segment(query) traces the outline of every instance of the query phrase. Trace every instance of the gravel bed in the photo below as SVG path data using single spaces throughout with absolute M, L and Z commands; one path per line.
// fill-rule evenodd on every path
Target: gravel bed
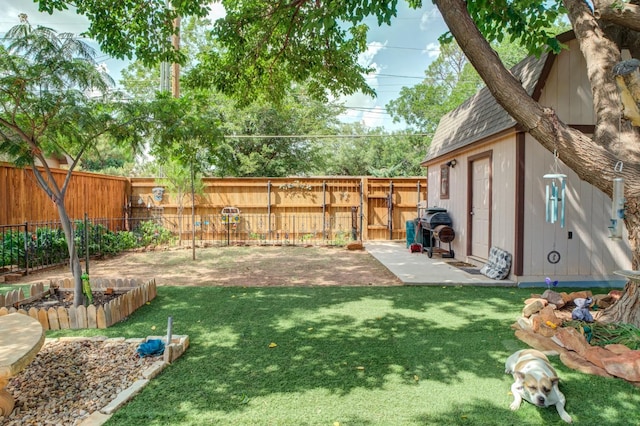
M 89 338 L 80 340 L 55 340 L 47 341 L 27 368 L 10 380 L 6 388 L 15 398 L 16 404 L 13 413 L 6 417 L 0 417 L 0 424 L 9 426 L 28 425 L 76 425 L 92 413 L 99 410 L 110 403 L 119 393 L 127 388 L 137 380 L 143 378 L 142 372 L 160 358 L 149 357 L 141 358 L 136 353 L 139 343 L 128 342 L 123 339 Z

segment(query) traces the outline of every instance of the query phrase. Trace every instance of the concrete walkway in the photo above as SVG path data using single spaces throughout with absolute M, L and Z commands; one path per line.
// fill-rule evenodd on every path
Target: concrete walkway
M 480 274 L 471 274 L 446 263 L 457 260 L 443 258 L 435 253 L 431 259 L 426 253 L 410 253 L 405 242 L 379 241 L 365 243 L 365 249 L 392 272 L 406 285 L 462 285 L 515 287 L 517 283 L 507 280 L 494 280 Z

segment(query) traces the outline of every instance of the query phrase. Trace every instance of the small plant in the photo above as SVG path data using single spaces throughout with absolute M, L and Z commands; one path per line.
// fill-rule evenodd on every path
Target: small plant
M 334 245 L 340 246 L 344 246 L 349 243 L 348 242 L 349 238 L 349 234 L 347 232 L 343 231 L 339 231 L 335 233 L 334 241 Z
M 153 243 L 156 244 L 170 244 L 173 240 L 173 236 L 170 231 L 153 221 L 143 221 L 140 225 L 137 231 L 138 236 L 140 240 L 140 245 L 145 246 Z
M 88 305 L 93 303 L 93 297 L 92 290 L 90 284 L 90 279 L 88 274 L 87 273 L 83 273 L 81 277 L 82 281 L 82 285 L 83 293 L 88 301 Z

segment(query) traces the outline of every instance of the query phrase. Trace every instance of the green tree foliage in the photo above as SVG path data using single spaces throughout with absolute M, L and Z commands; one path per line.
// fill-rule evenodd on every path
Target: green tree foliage
M 279 177 L 295 175 L 308 175 L 317 169 L 317 165 L 323 160 L 321 156 L 321 140 L 313 136 L 332 134 L 336 132 L 337 116 L 343 110 L 334 104 L 315 101 L 301 88 L 295 91 L 291 90 L 278 104 L 260 100 L 241 108 L 228 100 L 223 114 L 225 138 L 215 155 L 214 172 L 215 176 L 260 176 Z M 244 137 L 233 138 L 233 133 Z M 268 134 L 267 138 L 255 137 Z
M 139 101 L 151 101 L 155 99 L 155 95 L 160 89 L 160 69 L 159 64 L 146 64 L 142 61 L 137 60 L 130 63 L 121 73 L 121 83 L 127 93 L 129 93 L 135 99 Z M 210 20 L 205 18 L 200 18 L 192 17 L 181 20 L 180 31 L 180 51 L 185 57 L 181 70 L 183 72 L 188 72 L 197 60 L 197 54 L 202 50 L 206 50 L 211 49 L 215 40 L 211 40 L 210 33 L 210 29 L 212 24 Z
M 320 164 L 322 168 L 317 174 L 353 176 L 377 176 L 382 177 L 405 176 L 418 176 L 423 174 L 420 163 L 423 158 L 427 148 L 428 140 L 420 135 L 412 136 L 390 134 L 381 129 L 369 129 L 359 124 L 343 124 L 340 128 L 339 134 L 353 136 L 322 140 L 324 162 Z
M 86 35 L 98 41 L 103 52 L 119 59 L 129 59 L 136 58 L 148 66 L 162 61 L 183 63 L 185 59 L 184 51 L 174 49 L 171 43 L 171 37 L 175 32 L 174 23 L 176 18 L 192 16 L 204 18 L 207 14 L 209 1 L 199 0 L 188 0 L 169 2 L 165 0 L 122 0 L 106 4 L 99 0 L 38 0 L 40 11 L 51 13 L 73 7 L 78 14 L 86 16 L 90 22 Z
M 71 222 L 65 207 L 65 195 L 73 171 L 82 156 L 114 124 L 109 109 L 101 98 L 109 91 L 112 81 L 97 65 L 93 60 L 95 52 L 87 45 L 70 34 L 64 33 L 59 34 L 49 28 L 31 26 L 23 14 L 20 24 L 10 29 L 4 39 L 5 44 L 0 46 L 0 152 L 5 153 L 17 166 L 29 166 L 40 188 L 45 191 L 57 208 L 68 246 L 71 270 L 74 275 L 76 288 L 75 305 L 80 304 L 82 295 L 81 268 L 75 247 Z M 55 181 L 46 160 L 53 156 L 67 159 L 68 171 L 62 183 Z
M 117 144 L 110 138 L 99 138 L 95 145 L 89 148 L 80 161 L 80 165 L 83 171 L 87 171 L 120 176 L 130 176 L 135 166 L 135 158 L 134 151 L 131 146 Z
M 412 87 L 403 87 L 398 98 L 390 102 L 387 106 L 387 110 L 392 114 L 394 121 L 399 122 L 402 118 L 409 124 L 428 134 L 433 134 L 442 116 L 455 108 L 479 90 L 484 84 L 481 78 L 473 68 L 458 45 L 455 41 L 442 44 L 437 59 L 433 61 L 425 72 L 425 79 L 420 83 Z M 506 67 L 511 67 L 528 55 L 525 48 L 506 40 L 494 46 Z
M 269 0 L 221 0 L 227 15 L 214 23 L 211 36 L 216 40 L 216 48 L 202 49 L 197 63 L 187 80 L 192 86 L 215 87 L 240 101 L 252 100 L 259 93 L 274 101 L 280 100 L 292 83 L 305 83 L 313 97 L 325 100 L 327 94 L 350 94 L 359 91 L 373 95 L 373 91 L 366 83 L 364 74 L 372 70 L 358 64 L 358 55 L 366 50 L 366 38 L 368 27 L 361 22 L 367 17 L 375 16 L 379 25 L 390 23 L 396 12 L 397 1 L 356 0 L 330 3 L 310 1 L 280 2 Z M 188 0 L 173 2 L 169 8 L 164 0 L 126 0 L 110 3 L 107 8 L 100 0 L 38 0 L 40 10 L 51 13 L 74 6 L 78 13 L 89 17 L 90 23 L 87 35 L 97 40 L 104 52 L 118 58 L 136 58 L 148 66 L 163 61 L 186 63 L 185 52 L 173 49 L 170 38 L 174 33 L 174 21 L 177 16 L 203 18 L 207 15 L 209 0 Z M 410 0 L 411 7 L 419 7 L 422 1 Z

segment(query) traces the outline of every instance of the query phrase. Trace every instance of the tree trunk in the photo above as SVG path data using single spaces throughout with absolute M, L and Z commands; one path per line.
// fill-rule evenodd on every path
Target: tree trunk
M 597 321 L 607 323 L 626 323 L 635 325 L 636 327 L 640 327 L 640 295 L 639 282 L 635 280 L 631 280 L 625 285 L 624 292 L 620 299 L 616 303 L 602 311 L 594 317 Z
M 73 276 L 75 293 L 73 303 L 75 307 L 83 304 L 84 298 L 82 283 L 82 270 L 79 258 L 75 246 L 74 234 L 70 218 L 69 218 L 62 200 L 56 202 L 56 204 L 60 218 L 62 228 L 66 238 L 69 255 L 69 262 L 70 270 Z
M 434 0 L 453 36 L 498 103 L 543 146 L 552 152 L 556 149 L 561 160 L 584 180 L 608 195 L 612 196 L 612 178 L 619 177 L 625 178 L 625 193 L 627 209 L 625 221 L 632 251 L 632 262 L 634 270 L 640 266 L 640 146 L 640 134 L 637 128 L 621 119 L 622 104 L 611 68 L 622 59 L 620 49 L 599 26 L 595 16 L 582 0 L 564 0 L 573 29 L 587 64 L 587 72 L 592 88 L 596 118 L 595 132 L 592 137 L 572 128 L 560 120 L 552 109 L 544 107 L 531 97 L 502 63 L 495 52 L 484 38 L 471 18 L 465 0 Z M 626 322 L 640 326 L 640 294 L 637 281 L 626 285 L 624 296 L 614 305 L 602 313 L 601 317 L 610 322 Z M 624 161 L 624 170 L 618 173 L 614 172 L 614 165 L 619 161 Z M 625 8 L 626 15 L 635 12 L 635 7 Z M 609 5 L 610 1 L 601 1 L 595 3 Z

